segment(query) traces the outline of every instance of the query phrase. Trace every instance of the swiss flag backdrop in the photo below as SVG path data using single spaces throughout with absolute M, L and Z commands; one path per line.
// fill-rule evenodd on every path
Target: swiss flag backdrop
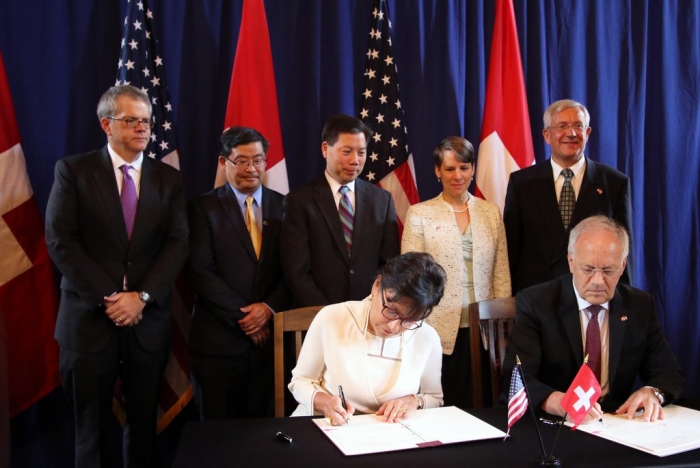
M 58 306 L 58 298 L 52 266 L 45 243 L 44 228 L 29 181 L 3 61 L 0 53 L 0 253 L 0 313 L 5 321 L 7 348 L 7 374 L 9 385 L 9 407 L 11 415 L 15 415 L 33 404 L 60 384 L 58 369 L 58 346 L 53 336 Z
M 477 164 L 475 194 L 498 205 L 502 212 L 510 173 L 533 164 L 535 160 L 525 87 L 515 18 L 512 0 L 497 0 L 492 43 L 490 56 L 481 136 Z

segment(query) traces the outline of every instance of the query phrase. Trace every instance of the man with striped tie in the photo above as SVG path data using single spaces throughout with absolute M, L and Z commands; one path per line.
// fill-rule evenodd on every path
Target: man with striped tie
M 285 199 L 285 218 L 282 229 L 281 244 L 282 262 L 287 282 L 292 292 L 294 305 L 298 307 L 337 303 L 349 300 L 361 300 L 371 288 L 379 268 L 391 258 L 399 254 L 399 245 L 397 216 L 390 193 L 357 177 L 362 173 L 367 156 L 367 142 L 372 135 L 371 129 L 359 119 L 342 114 L 329 117 L 323 130 L 321 150 L 326 162 L 325 173 L 310 184 L 291 192 Z

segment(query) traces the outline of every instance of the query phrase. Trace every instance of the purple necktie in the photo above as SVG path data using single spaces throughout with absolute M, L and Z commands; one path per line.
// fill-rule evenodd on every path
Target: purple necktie
M 343 229 L 344 237 L 348 253 L 351 253 L 352 245 L 352 239 L 354 219 L 354 211 L 347 193 L 350 189 L 346 186 L 341 186 L 339 190 L 341 197 L 339 205 L 339 213 Z
M 130 166 L 125 164 L 119 167 L 121 168 L 123 175 L 122 188 L 120 196 L 127 233 L 129 240 L 131 240 L 137 208 L 138 200 L 135 184 L 133 179 L 129 173 Z
M 586 352 L 588 355 L 588 365 L 595 375 L 599 383 L 601 382 L 601 350 L 600 329 L 597 317 L 599 312 L 603 309 L 598 305 L 591 305 L 586 309 L 592 314 L 586 330 Z

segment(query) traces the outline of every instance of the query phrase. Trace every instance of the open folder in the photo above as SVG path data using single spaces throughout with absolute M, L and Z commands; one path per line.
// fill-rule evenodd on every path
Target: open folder
M 440 445 L 497 438 L 504 438 L 506 433 L 455 407 L 450 406 L 416 411 L 405 421 L 398 423 L 389 423 L 382 421 L 381 417 L 372 414 L 353 416 L 348 425 L 332 426 L 326 418 L 312 420 L 335 445 L 347 456 L 429 447 Z
M 604 426 L 594 423 L 579 426 L 578 429 L 608 440 L 661 457 L 700 448 L 700 411 L 674 405 L 664 406 L 664 419 L 653 422 L 644 421 L 641 415 L 629 420 L 625 415 L 603 414 Z

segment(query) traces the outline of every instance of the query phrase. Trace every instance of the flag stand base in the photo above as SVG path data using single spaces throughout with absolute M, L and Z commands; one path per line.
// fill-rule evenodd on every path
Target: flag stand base
M 541 456 L 537 457 L 535 462 L 537 466 L 562 466 L 562 463 L 560 459 L 551 455 L 549 456 Z

